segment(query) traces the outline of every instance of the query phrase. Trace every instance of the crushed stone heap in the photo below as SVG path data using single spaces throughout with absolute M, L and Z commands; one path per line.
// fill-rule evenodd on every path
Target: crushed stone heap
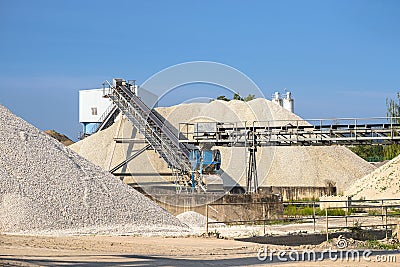
M 187 231 L 187 227 L 181 224 L 179 220 L 144 196 L 99 167 L 80 156 L 59 142 L 13 114 L 7 109 L 0 105 L 0 233 L 36 234 L 130 234 L 177 234 Z
M 400 199 L 400 156 L 398 156 L 393 159 L 387 163 L 377 169 L 371 173 L 358 180 L 347 190 L 345 192 L 346 195 L 351 196 L 355 199 L 375 199 L 396 198 Z
M 203 227 L 206 225 L 207 221 L 207 217 L 196 212 L 192 211 L 186 211 L 176 216 L 181 222 L 189 226 L 190 227 Z
M 176 216 L 181 222 L 192 228 L 202 228 L 206 226 L 207 222 L 207 217 L 199 213 L 192 211 L 187 211 L 182 213 L 181 213 Z M 212 228 L 218 227 L 225 226 L 225 224 L 212 224 Z M 209 217 L 209 222 L 214 222 L 216 221 L 210 218 Z

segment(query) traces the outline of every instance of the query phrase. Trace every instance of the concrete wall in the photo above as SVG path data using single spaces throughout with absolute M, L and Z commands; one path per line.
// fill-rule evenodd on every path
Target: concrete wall
M 229 194 L 221 196 L 222 195 L 207 193 L 195 193 L 191 194 L 181 194 L 147 195 L 159 205 L 174 215 L 177 215 L 186 211 L 194 211 L 206 216 L 206 205 L 201 203 L 208 203 L 208 212 L 209 218 L 219 221 L 260 220 L 265 216 L 267 218 L 273 218 L 283 214 L 283 206 L 277 195 L 265 194 Z M 264 201 L 267 204 L 259 204 Z
M 282 198 L 282 201 L 305 200 L 303 199 L 315 199 L 319 198 L 323 196 L 329 196 L 336 195 L 336 187 L 304 187 L 300 186 L 296 187 L 284 186 L 273 186 L 271 187 L 263 187 L 259 188 L 260 192 L 264 192 L 272 194 L 280 194 Z

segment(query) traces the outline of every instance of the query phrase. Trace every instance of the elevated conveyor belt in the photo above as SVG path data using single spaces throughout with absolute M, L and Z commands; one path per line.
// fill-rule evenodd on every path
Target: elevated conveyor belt
M 189 151 L 185 144 L 179 143 L 178 131 L 173 127 L 159 114 L 155 110 L 148 107 L 130 89 L 130 86 L 123 81 L 114 83 L 113 85 L 106 81 L 105 96 L 109 97 L 118 108 L 131 122 L 138 131 L 145 136 L 147 141 L 157 154 L 167 163 L 169 168 L 175 173 L 179 174 L 182 183 L 190 183 L 191 179 L 191 165 L 189 159 Z
M 249 158 L 247 172 L 247 192 L 257 192 L 258 186 L 256 152 L 258 147 L 267 146 L 318 146 L 341 145 L 380 144 L 387 144 L 400 143 L 400 118 L 386 118 L 356 119 L 315 120 L 307 121 L 302 120 L 272 121 L 266 121 L 264 122 L 256 121 L 251 124 L 243 123 L 212 122 L 186 123 L 181 123 L 179 127 L 180 135 L 181 139 L 179 141 L 186 144 L 197 145 L 204 143 L 211 143 L 217 146 L 242 147 L 248 148 L 249 154 Z
M 213 143 L 219 146 L 235 146 L 239 147 L 250 146 L 305 146 L 338 145 L 382 144 L 391 144 L 400 142 L 400 125 L 398 122 L 400 118 L 368 118 L 358 119 L 353 118 L 351 119 L 328 119 L 304 121 L 305 120 L 269 121 L 262 122 L 256 121 L 249 125 L 245 125 L 242 123 L 232 123 L 218 122 L 180 123 L 181 138 L 180 142 L 188 144 L 198 145 L 202 143 Z

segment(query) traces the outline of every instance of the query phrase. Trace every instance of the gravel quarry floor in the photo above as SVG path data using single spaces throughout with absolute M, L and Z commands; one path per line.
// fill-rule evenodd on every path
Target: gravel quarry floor
M 397 266 L 400 259 L 400 251 L 372 251 L 371 261 L 333 261 L 326 257 L 323 261 L 280 262 L 275 259 L 272 263 L 267 263 L 257 260 L 258 249 L 263 249 L 264 245 L 239 241 L 211 238 L 192 237 L 184 238 L 141 237 L 123 236 L 81 236 L 59 237 L 17 236 L 0 235 L 0 266 L 27 266 L 31 267 L 44 266 L 339 266 Z M 376 255 L 390 255 L 396 258 L 397 262 L 376 262 Z M 304 247 L 287 247 L 268 245 L 268 249 L 304 250 Z M 323 244 L 307 248 L 319 252 L 330 247 L 330 245 Z

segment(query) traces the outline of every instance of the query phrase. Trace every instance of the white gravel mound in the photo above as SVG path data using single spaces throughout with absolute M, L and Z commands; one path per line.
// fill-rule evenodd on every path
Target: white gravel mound
M 400 199 L 400 155 L 390 161 L 364 177 L 356 181 L 345 193 L 346 195 L 351 196 L 355 199 L 359 199 L 363 198 L 368 199 L 376 199 L 395 198 Z
M 192 211 L 186 211 L 176 216 L 182 223 L 187 225 L 192 228 L 205 227 L 207 222 L 207 217 L 199 213 Z M 213 222 L 216 220 L 209 219 L 209 222 Z M 212 227 L 214 227 L 217 225 L 213 224 L 212 223 Z
M 187 231 L 187 227 L 181 224 L 179 220 L 141 194 L 92 163 L 83 158 L 51 137 L 41 132 L 36 128 L 13 114 L 7 109 L 0 105 L 0 232 L 4 233 L 61 235 L 66 234 L 128 234 L 159 235 L 177 234 Z

